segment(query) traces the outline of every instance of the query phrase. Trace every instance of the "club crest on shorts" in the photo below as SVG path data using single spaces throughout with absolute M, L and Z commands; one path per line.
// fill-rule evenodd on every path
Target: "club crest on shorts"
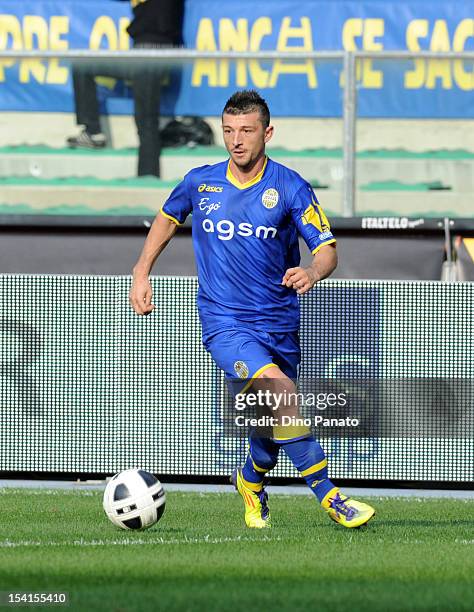
M 249 369 L 246 363 L 242 361 L 236 361 L 234 364 L 234 370 L 236 373 L 238 377 L 243 379 L 248 377 L 249 375 Z
M 270 209 L 274 208 L 277 204 L 279 200 L 279 195 L 277 190 L 273 188 L 269 188 L 263 193 L 262 198 L 262 203 L 265 208 Z

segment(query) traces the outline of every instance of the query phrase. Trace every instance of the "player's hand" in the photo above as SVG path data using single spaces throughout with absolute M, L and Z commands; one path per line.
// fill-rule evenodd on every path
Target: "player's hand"
M 311 268 L 304 269 L 300 267 L 290 268 L 286 271 L 281 284 L 289 288 L 293 288 L 300 295 L 302 295 L 309 291 L 316 283 L 319 279 L 315 271 Z
M 152 288 L 148 277 L 143 278 L 134 278 L 132 284 L 129 294 L 129 301 L 134 311 L 139 315 L 148 315 L 155 309 L 155 305 L 151 303 L 152 297 Z

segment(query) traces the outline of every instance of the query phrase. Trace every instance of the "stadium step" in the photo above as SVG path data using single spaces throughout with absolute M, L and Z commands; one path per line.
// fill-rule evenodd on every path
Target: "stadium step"
M 16 178 L 0 178 L 0 214 L 93 215 L 135 215 L 154 216 L 177 181 L 165 181 L 151 177 L 106 180 L 89 177 L 57 179 L 45 179 L 32 177 Z M 393 182 L 372 182 L 362 186 L 357 192 L 357 214 L 367 216 L 408 216 L 439 217 L 443 216 L 462 217 L 472 216 L 472 194 L 442 190 L 443 185 L 428 183 L 406 184 Z M 317 190 L 320 200 L 328 214 L 334 216 L 341 216 L 342 191 L 334 189 Z
M 136 215 L 153 216 L 165 200 L 177 181 L 165 181 L 151 177 L 107 180 L 90 177 L 59 179 L 42 179 L 27 177 L 21 178 L 0 179 L 0 214 L 11 214 L 90 215 L 98 214 L 123 215 L 131 214 Z
M 0 177 L 33 177 L 45 179 L 84 177 L 94 177 L 107 180 L 133 178 L 136 172 L 137 154 L 135 149 L 107 149 L 98 151 L 65 149 L 58 149 L 42 146 L 0 147 Z M 360 151 L 357 156 L 357 182 L 361 186 L 371 183 L 375 176 L 379 182 L 399 181 L 409 185 L 439 182 L 442 186 L 458 193 L 474 193 L 474 154 L 464 150 L 415 153 L 402 150 L 386 150 Z M 279 148 L 270 148 L 269 153 L 274 159 L 297 171 L 313 184 L 338 190 L 342 188 L 343 171 L 342 162 L 342 151 L 338 149 L 323 149 L 292 151 Z M 227 156 L 222 147 L 207 147 L 164 149 L 161 161 L 162 179 L 167 180 L 178 180 L 193 167 L 219 162 Z

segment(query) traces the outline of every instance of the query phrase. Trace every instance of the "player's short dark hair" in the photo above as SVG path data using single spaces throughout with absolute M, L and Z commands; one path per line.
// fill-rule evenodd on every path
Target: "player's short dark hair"
M 248 114 L 254 112 L 259 112 L 261 121 L 264 127 L 267 128 L 270 124 L 270 112 L 266 101 L 254 90 L 243 90 L 235 93 L 228 99 L 223 110 L 223 113 L 234 115 Z

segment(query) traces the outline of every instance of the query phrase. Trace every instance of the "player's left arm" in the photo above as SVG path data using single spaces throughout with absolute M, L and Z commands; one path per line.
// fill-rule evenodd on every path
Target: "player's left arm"
M 318 282 L 328 277 L 337 266 L 336 240 L 332 233 L 329 222 L 310 185 L 306 182 L 298 190 L 289 203 L 288 211 L 300 234 L 313 254 L 312 264 L 307 268 L 297 267 L 286 270 L 281 283 L 289 288 L 293 288 L 297 293 L 301 295 L 307 292 Z
M 316 283 L 330 276 L 337 266 L 337 253 L 335 243 L 322 246 L 313 257 L 311 265 L 307 268 L 297 267 L 288 269 L 283 277 L 282 284 L 289 288 L 295 289 L 298 294 L 302 295 L 309 291 Z

